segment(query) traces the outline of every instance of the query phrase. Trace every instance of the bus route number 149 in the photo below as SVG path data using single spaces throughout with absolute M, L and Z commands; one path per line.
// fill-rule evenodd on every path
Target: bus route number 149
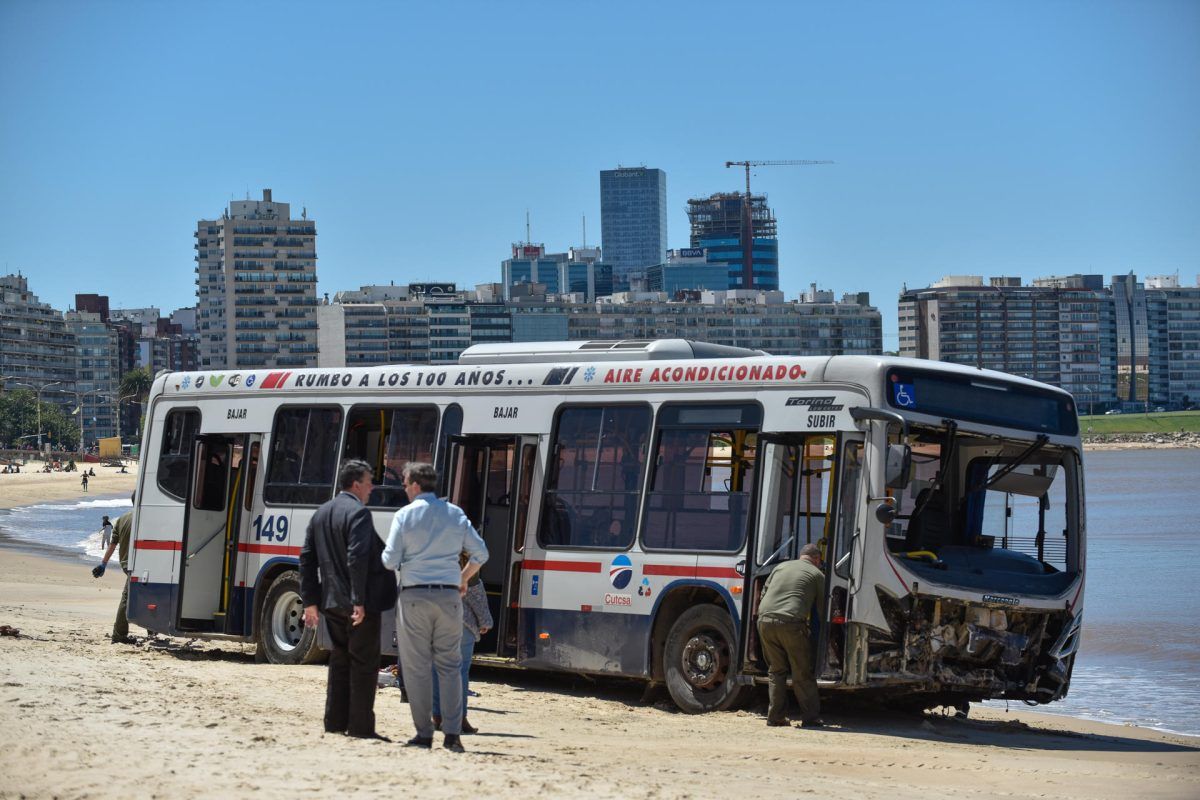
M 255 541 L 286 541 L 289 525 L 286 515 L 270 515 L 265 517 L 260 514 L 253 521 L 254 535 Z

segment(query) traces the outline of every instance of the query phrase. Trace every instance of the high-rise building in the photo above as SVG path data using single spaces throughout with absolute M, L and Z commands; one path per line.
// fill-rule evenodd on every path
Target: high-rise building
M 750 263 L 746 261 L 743 240 L 745 236 L 745 221 L 743 212 L 746 196 L 739 193 L 718 193 L 707 198 L 689 199 L 688 206 L 691 248 L 706 248 L 708 263 L 725 265 L 728 273 L 728 289 L 773 291 L 779 289 L 779 260 L 776 221 L 764 195 L 751 195 L 752 244 L 750 250 Z
M 543 284 L 545 293 L 555 294 L 559 293 L 559 267 L 561 259 L 546 254 L 544 244 L 536 244 L 528 242 L 521 242 L 512 244 L 512 256 L 501 263 L 501 278 L 505 301 L 512 300 L 513 288 L 521 284 Z
M 647 271 L 646 290 L 652 292 L 663 292 L 669 297 L 674 297 L 681 292 L 704 290 L 724 290 L 730 287 L 727 264 L 709 262 L 706 250 L 701 247 L 669 250 L 666 263 L 650 267 Z
M 75 390 L 75 341 L 64 320 L 63 313 L 42 302 L 29 289 L 27 278 L 19 274 L 0 277 L 0 374 L 4 390 L 24 389 L 43 390 L 42 400 L 55 402 L 68 411 L 72 410 Z
M 233 201 L 219 219 L 199 220 L 195 234 L 200 368 L 223 369 L 317 366 L 316 273 L 316 225 L 304 211 L 298 220 L 291 217 L 290 204 L 273 201 L 270 189 L 264 189 L 262 201 Z
M 666 173 L 660 169 L 641 167 L 629 168 L 619 167 L 613 170 L 603 170 L 600 174 L 602 245 L 606 263 L 612 264 L 614 285 L 619 289 L 627 289 L 631 277 L 643 276 L 647 268 L 664 262 L 668 245 L 666 186 Z
M 73 410 L 79 423 L 82 444 L 88 448 L 100 438 L 117 435 L 117 420 L 120 382 L 118 333 L 115 327 L 107 323 L 99 313 L 75 310 L 63 315 L 67 328 L 73 335 L 75 343 L 75 406 Z M 108 304 L 105 296 L 103 305 Z
M 1131 272 L 1129 275 L 1117 275 L 1112 278 L 1112 299 L 1115 309 L 1116 337 L 1116 397 L 1121 402 L 1148 402 L 1150 397 L 1150 336 L 1144 287 Z
M 903 291 L 899 304 L 900 354 L 996 369 L 1058 385 L 1073 394 L 1083 414 L 1115 406 L 1137 411 L 1159 406 L 1184 407 L 1200 400 L 1200 287 L 1179 287 L 1177 279 L 1149 278 L 1144 285 L 1132 274 L 1113 276 L 1109 289 L 1098 274 L 1035 279 L 1033 286 L 1022 286 L 1014 278 L 992 279 L 986 286 L 979 276 L 950 276 L 927 288 Z

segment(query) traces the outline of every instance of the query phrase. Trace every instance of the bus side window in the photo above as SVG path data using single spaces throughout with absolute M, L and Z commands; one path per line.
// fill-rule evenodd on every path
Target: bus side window
M 338 439 L 340 434 L 342 414 L 339 408 L 283 408 L 277 413 L 273 429 L 269 463 L 263 494 L 265 502 L 275 504 L 318 505 L 330 499 L 333 493 L 338 463 Z
M 692 551 L 732 552 L 740 548 L 745 538 L 758 449 L 758 426 L 761 416 L 759 407 L 751 405 L 718 405 L 698 406 L 668 405 L 661 409 L 654 470 L 647 499 L 643 543 L 647 548 Z
M 548 471 L 543 513 L 539 522 L 538 539 L 543 546 L 583 547 L 607 549 L 627 549 L 633 541 L 651 418 L 649 406 L 577 406 L 564 408 L 559 415 Z
M 346 438 L 343 449 L 343 459 L 359 458 L 372 465 L 375 488 L 366 504 L 373 507 L 398 508 L 407 504 L 408 500 L 403 488 L 402 476 L 404 468 L 411 462 L 433 462 L 438 413 L 435 406 L 419 407 L 355 407 L 349 412 Z
M 190 457 L 200 425 L 200 412 L 193 409 L 169 411 L 165 419 L 157 471 L 157 485 L 166 495 L 183 502 L 187 491 L 189 466 Z

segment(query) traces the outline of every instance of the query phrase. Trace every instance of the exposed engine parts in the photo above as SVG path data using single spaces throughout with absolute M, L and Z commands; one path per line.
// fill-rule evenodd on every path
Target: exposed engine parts
M 910 684 L 915 693 L 943 696 L 948 692 L 962 692 L 972 699 L 1005 698 L 1045 703 L 1063 697 L 1078 639 L 1079 622 L 1064 611 L 1019 610 L 946 599 L 909 597 L 899 600 L 879 591 L 880 601 L 891 631 L 871 631 L 868 640 L 867 671 L 871 678 L 892 684 Z

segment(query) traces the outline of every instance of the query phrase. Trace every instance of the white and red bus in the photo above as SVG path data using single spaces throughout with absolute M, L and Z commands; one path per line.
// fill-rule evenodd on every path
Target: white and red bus
M 174 635 L 254 641 L 266 661 L 296 663 L 320 656 L 313 632 L 302 628 L 297 566 L 307 524 L 315 508 L 333 495 L 338 463 L 351 456 L 373 464 L 378 488 L 369 500 L 381 538 L 406 498 L 398 476 L 409 461 L 434 461 L 443 473 L 442 493 L 464 508 L 487 542 L 491 557 L 481 572 L 498 624 L 476 651 L 480 657 L 538 669 L 630 676 L 663 683 L 682 710 L 696 712 L 731 707 L 744 687 L 765 678 L 753 622 L 762 583 L 773 567 L 813 541 L 826 553 L 827 595 L 820 601 L 817 650 L 821 686 L 929 705 L 997 697 L 1047 703 L 1066 695 L 1082 617 L 1085 541 L 1082 462 L 1075 405 L 1061 389 L 1004 374 L 927 361 L 871 356 L 786 357 L 680 340 L 485 345 L 467 349 L 457 365 L 174 373 L 157 376 L 150 394 L 135 515 L 129 618 L 150 630 Z

